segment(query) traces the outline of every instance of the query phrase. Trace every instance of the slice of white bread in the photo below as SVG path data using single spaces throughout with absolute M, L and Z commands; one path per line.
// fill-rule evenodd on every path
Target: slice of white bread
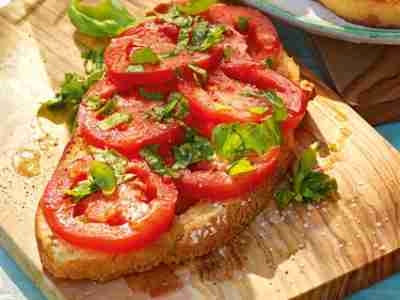
M 112 254 L 79 248 L 63 240 L 53 232 L 47 223 L 40 205 L 37 209 L 35 230 L 40 257 L 44 268 L 56 277 L 71 279 L 88 279 L 100 281 L 107 281 L 129 273 L 146 271 L 162 263 L 180 263 L 207 254 L 230 241 L 248 225 L 266 206 L 269 201 L 273 201 L 273 190 L 285 173 L 294 155 L 291 151 L 294 137 L 290 137 L 282 149 L 281 154 L 275 174 L 267 179 L 265 183 L 254 192 L 222 203 L 199 202 L 181 214 L 176 216 L 174 224 L 169 231 L 162 235 L 158 241 L 141 250 L 122 254 Z M 87 146 L 81 138 L 75 136 L 67 146 L 58 168 L 68 167 L 72 161 L 85 154 Z M 277 65 L 277 71 L 286 77 L 296 82 L 300 80 L 299 66 L 284 51 Z
M 291 151 L 285 146 L 280 157 L 279 166 L 274 175 L 268 178 L 264 185 L 251 194 L 247 194 L 242 197 L 221 203 L 199 202 L 180 215 L 177 215 L 174 223 L 169 232 L 162 235 L 158 241 L 141 250 L 122 254 L 112 254 L 79 248 L 63 240 L 52 232 L 39 205 L 36 216 L 36 236 L 40 255 L 43 266 L 56 277 L 72 279 L 89 279 L 101 281 L 110 280 L 126 274 L 148 270 L 162 263 L 180 263 L 195 257 L 204 255 L 214 250 L 228 242 L 246 227 L 264 208 L 269 201 L 273 201 L 273 189 L 286 171 L 292 157 Z M 67 146 L 58 168 L 64 168 L 69 166 L 70 162 L 85 153 L 86 144 L 79 138 L 75 136 Z

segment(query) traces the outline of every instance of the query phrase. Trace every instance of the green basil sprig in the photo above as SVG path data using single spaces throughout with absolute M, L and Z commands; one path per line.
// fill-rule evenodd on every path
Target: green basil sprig
M 88 178 L 81 182 L 71 189 L 66 190 L 64 194 L 71 196 L 75 202 L 77 202 L 98 191 L 102 191 L 107 196 L 113 194 L 117 187 L 117 185 L 128 181 L 135 177 L 135 174 L 127 173 L 128 159 L 123 156 L 114 150 L 104 150 L 93 147 L 90 147 L 90 151 L 94 158 L 94 160 L 90 162 Z
M 282 186 L 279 187 L 275 194 L 276 201 L 279 208 L 285 208 L 291 203 L 318 203 L 331 194 L 336 193 L 338 188 L 336 180 L 328 175 L 317 169 L 318 164 L 317 161 L 317 147 L 310 147 L 304 151 L 298 161 L 293 166 L 289 182 L 285 182 Z
M 90 86 L 102 78 L 104 73 L 103 54 L 103 50 L 98 51 L 90 50 L 83 53 L 82 56 L 85 60 L 84 64 L 85 66 L 86 75 L 82 76 L 75 73 L 67 73 L 59 91 L 54 98 L 42 103 L 37 113 L 37 117 L 45 118 L 56 124 L 61 124 L 66 123 L 70 131 L 73 131 L 76 125 L 76 116 L 80 102 Z M 94 108 L 96 99 L 92 99 L 91 104 Z

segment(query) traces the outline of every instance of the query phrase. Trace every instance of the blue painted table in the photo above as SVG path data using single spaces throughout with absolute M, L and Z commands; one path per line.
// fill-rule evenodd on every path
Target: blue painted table
M 14 300 L 18 299 L 41 300 L 45 300 L 45 298 L 41 293 L 23 273 L 9 256 L 0 248 L 0 295 L 2 294 L 1 289 L 8 289 L 6 294 L 17 295 L 17 298 L 7 298 L 1 297 L 0 300 Z M 280 24 L 276 24 L 281 37 L 285 44 L 285 46 L 289 53 L 297 57 L 300 62 L 312 70 L 325 82 L 330 83 L 329 77 L 318 59 L 318 54 L 312 45 L 308 37 L 303 31 Z M 400 273 L 378 284 L 360 292 L 348 298 L 347 300 L 391 300 L 400 299 Z M 400 123 L 393 123 L 388 125 L 378 126 L 377 130 L 393 144 L 398 149 L 400 149 Z

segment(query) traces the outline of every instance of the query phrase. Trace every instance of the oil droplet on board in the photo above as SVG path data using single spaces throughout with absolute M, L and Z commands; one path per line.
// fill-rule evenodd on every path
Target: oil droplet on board
M 40 165 L 40 161 L 41 155 L 39 151 L 25 148 L 22 148 L 17 150 L 13 158 L 13 166 L 15 170 L 19 175 L 27 177 L 31 177 L 39 175 L 41 171 Z

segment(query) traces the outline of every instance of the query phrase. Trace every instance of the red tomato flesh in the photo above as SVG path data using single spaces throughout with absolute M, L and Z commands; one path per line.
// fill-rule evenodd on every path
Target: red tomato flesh
M 220 69 L 210 74 L 206 85 L 203 89 L 194 82 L 190 81 L 184 81 L 179 84 L 179 89 L 189 101 L 190 111 L 195 119 L 202 120 L 216 124 L 238 122 L 257 122 L 263 120 L 266 115 L 270 114 L 271 108 L 269 103 L 263 99 L 252 97 L 248 97 L 244 95 L 245 92 L 254 89 L 251 85 L 233 79 L 227 76 Z M 262 113 L 255 113 L 253 108 L 262 108 L 266 111 Z
M 280 74 L 272 70 L 261 68 L 253 63 L 247 63 L 237 64 L 231 63 L 233 64 L 225 64 L 221 67 L 227 75 L 240 81 L 253 85 L 261 90 L 273 90 L 282 98 L 288 110 L 288 118 L 282 123 L 282 127 L 284 130 L 295 129 L 301 122 L 306 112 L 308 100 L 307 96 L 299 86 Z
M 87 249 L 115 253 L 132 251 L 145 247 L 160 238 L 161 234 L 169 230 L 175 215 L 175 206 L 177 198 L 177 191 L 173 184 L 164 183 L 160 177 L 150 171 L 143 162 L 134 162 L 135 168 L 130 171 L 138 177 L 130 181 L 120 185 L 115 193 L 111 196 L 107 197 L 98 192 L 82 200 L 77 204 L 72 201 L 71 197 L 65 195 L 65 190 L 72 188 L 75 183 L 68 173 L 68 169 L 61 165 L 57 169 L 47 187 L 40 203 L 47 221 L 52 230 L 62 238 L 73 245 Z M 149 194 L 148 190 L 154 191 Z
M 117 90 L 116 86 L 112 83 L 108 77 L 105 78 L 98 81 L 90 87 L 86 94 L 86 97 L 97 96 L 97 97 L 107 99 L 113 96 L 117 91 Z
M 247 7 L 222 4 L 213 5 L 203 14 L 205 18 L 211 22 L 225 24 L 234 27 L 247 37 L 248 52 L 253 59 L 260 62 L 266 59 L 271 58 L 273 62 L 277 62 L 282 52 L 282 46 L 278 35 L 274 26 L 268 18 L 257 10 Z M 243 32 L 239 26 L 239 17 L 246 18 L 248 21 L 248 28 Z
M 142 147 L 153 144 L 174 144 L 181 140 L 183 133 L 181 126 L 176 122 L 161 123 L 154 120 L 149 117 L 149 113 L 154 108 L 164 105 L 164 101 L 154 101 L 141 97 L 137 91 L 133 91 L 125 96 L 119 96 L 115 98 L 118 102 L 116 111 L 119 112 L 131 113 L 132 117 L 132 122 L 107 130 L 103 130 L 98 127 L 98 123 L 104 118 L 100 116 L 94 111 L 89 110 L 84 102 L 81 104 L 78 116 L 78 133 L 90 144 L 100 148 L 113 148 L 121 153 L 131 157 L 136 156 Z
M 176 69 L 186 68 L 188 64 L 195 64 L 204 69 L 209 69 L 217 65 L 222 58 L 223 54 L 223 49 L 219 47 L 212 48 L 206 52 L 190 52 L 184 49 L 178 54 L 171 57 L 161 59 L 161 63 L 157 64 L 143 64 L 144 72 L 129 72 L 128 67 L 132 64 L 130 60 L 130 56 L 133 51 L 143 48 L 150 48 L 157 54 L 163 54 L 172 52 L 177 47 L 177 37 L 180 29 L 176 25 L 165 23 L 160 20 L 150 20 L 126 31 L 122 36 L 112 40 L 105 52 L 105 63 L 108 69 L 108 73 L 111 79 L 117 86 L 120 90 L 127 90 L 133 85 L 161 84 L 176 79 Z
M 280 148 L 276 147 L 266 154 L 253 160 L 256 169 L 250 172 L 232 176 L 226 173 L 227 165 L 223 163 L 211 162 L 205 162 L 192 167 L 190 170 L 185 170 L 182 177 L 175 182 L 179 192 L 179 198 L 189 202 L 198 201 L 214 201 L 219 202 L 242 196 L 247 193 L 251 192 L 264 183 L 267 177 L 272 175 L 276 168 L 280 152 Z

